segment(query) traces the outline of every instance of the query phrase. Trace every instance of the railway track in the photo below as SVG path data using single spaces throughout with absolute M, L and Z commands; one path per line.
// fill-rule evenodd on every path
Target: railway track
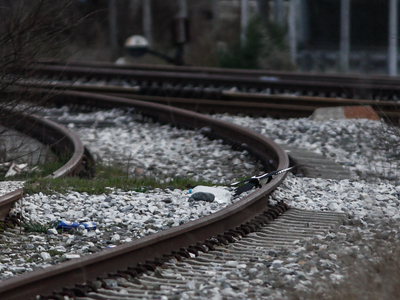
M 273 95 L 267 95 L 260 93 L 244 93 L 229 91 L 222 91 L 223 99 L 219 100 L 166 96 L 144 95 L 139 93 L 140 89 L 133 87 L 132 88 L 113 86 L 82 85 L 56 84 L 58 85 L 39 83 L 41 84 L 29 84 L 29 86 L 34 86 L 40 88 L 51 88 L 56 87 L 59 89 L 71 90 L 84 92 L 102 94 L 140 100 L 173 106 L 201 113 L 214 114 L 228 113 L 233 114 L 242 114 L 255 117 L 273 117 L 275 118 L 308 117 L 313 113 L 315 109 L 322 107 L 368 105 L 375 109 L 380 117 L 385 119 L 396 120 L 399 116 L 399 104 L 392 101 L 384 101 L 345 99 L 303 96 Z
M 0 122 L 5 127 L 16 130 L 22 133 L 38 140 L 47 146 L 62 159 L 69 156 L 69 160 L 61 167 L 47 176 L 53 178 L 68 176 L 87 176 L 90 171 L 90 167 L 95 163 L 89 151 L 83 145 L 81 141 L 75 134 L 64 127 L 52 121 L 41 118 L 32 114 L 25 115 L 14 110 L 5 108 L 1 108 L 3 117 Z M 0 197 L 0 221 L 4 221 L 8 213 L 14 202 L 20 200 L 23 194 L 23 189 L 17 189 Z
M 29 70 L 36 79 L 27 81 L 19 84 L 47 88 L 54 88 L 112 95 L 170 105 L 203 113 L 227 113 L 235 114 L 242 113 L 252 116 L 268 116 L 276 118 L 307 117 L 311 115 L 315 109 L 320 107 L 341 106 L 368 105 L 375 109 L 381 118 L 398 121 L 399 116 L 399 86 L 397 80 L 377 77 L 371 78 L 328 76 L 316 76 L 285 73 L 266 73 L 254 71 L 244 71 L 234 70 L 230 72 L 217 69 L 210 69 L 179 67 L 160 67 L 154 70 L 144 66 L 118 67 L 100 64 L 91 65 L 81 64 L 64 65 L 56 64 L 37 65 L 34 69 Z
M 50 289 L 61 289 L 66 286 L 73 287 L 76 282 L 82 283 L 89 279 L 130 267 L 136 268 L 138 263 L 143 263 L 147 260 L 151 260 L 184 248 L 188 249 L 200 242 L 206 242 L 213 237 L 224 239 L 223 235 L 229 236 L 229 230 L 252 231 L 269 217 L 258 216 L 262 212 L 276 216 L 283 212 L 284 206 L 273 208 L 268 207 L 267 197 L 279 184 L 285 178 L 285 174 L 276 176 L 269 184 L 223 210 L 214 214 L 178 227 L 169 229 L 131 243 L 106 251 L 65 263 L 61 266 L 56 266 L 32 273 L 22 275 L 0 283 L 0 298 L 5 299 L 25 299 L 39 294 L 48 293 Z M 285 168 L 290 164 L 285 152 L 272 141 L 257 133 L 238 126 L 203 115 L 177 108 L 146 102 L 113 97 L 74 92 L 55 93 L 49 100 L 55 103 L 69 103 L 73 105 L 106 108 L 112 107 L 133 108 L 137 111 L 162 123 L 167 123 L 191 129 L 202 128 L 204 133 L 211 138 L 223 139 L 237 149 L 246 149 L 266 166 L 272 164 L 274 168 Z M 252 220 L 257 216 L 259 221 Z
M 197 86 L 216 92 L 214 96 L 219 96 L 218 92 L 227 88 L 236 87 L 239 91 L 253 93 L 257 91 L 267 92 L 271 94 L 281 94 L 285 93 L 300 96 L 316 96 L 338 98 L 377 100 L 398 100 L 399 80 L 395 78 L 386 76 L 365 76 L 308 74 L 288 72 L 274 72 L 251 70 L 218 69 L 208 68 L 167 66 L 160 66 L 156 67 L 143 65 L 133 65 L 121 66 L 113 64 L 53 63 L 40 65 L 29 70 L 30 73 L 57 79 L 59 74 L 66 79 L 79 78 L 87 82 L 94 78 L 108 80 L 113 79 L 123 83 L 123 79 L 130 81 L 135 80 L 140 83 L 145 82 L 141 87 L 148 92 L 153 92 L 158 89 L 165 88 L 164 84 L 176 85 L 171 89 L 177 91 L 182 88 L 186 92 Z
M 360 74 L 348 75 L 301 73 L 293 72 L 258 70 L 230 69 L 198 67 L 183 66 L 159 65 L 142 65 L 138 64 L 132 65 L 118 65 L 113 63 L 99 62 L 89 62 L 91 63 L 68 61 L 69 62 L 54 61 L 41 61 L 43 65 L 53 65 L 77 67 L 98 68 L 125 70 L 161 71 L 165 72 L 188 73 L 198 73 L 210 75 L 226 75 L 243 76 L 255 78 L 260 78 L 265 77 L 264 80 L 271 80 L 290 79 L 302 81 L 321 81 L 332 82 L 338 84 L 345 83 L 362 84 L 365 86 L 372 85 L 395 86 L 399 84 L 399 79 L 395 77 L 379 75 L 380 76 L 367 76 Z
M 236 112 L 253 114 L 264 105 L 264 115 L 286 117 L 291 114 L 281 112 L 285 105 L 293 116 L 308 116 L 324 99 L 327 106 L 334 104 L 347 105 L 361 104 L 360 100 L 334 98 L 351 90 L 354 96 L 357 90 L 366 90 L 360 85 L 349 85 L 333 88 L 331 83 L 319 82 L 310 92 L 311 82 L 301 85 L 302 80 L 294 78 L 282 80 L 262 79 L 244 78 L 242 74 L 212 76 L 205 74 L 196 77 L 195 71 L 180 73 L 176 76 L 172 72 L 140 70 L 136 71 L 112 68 L 93 71 L 93 67 L 79 66 L 71 68 L 50 64 L 40 69 L 41 83 L 34 83 L 38 88 L 55 87 L 51 82 L 44 83 L 42 75 L 46 74 L 48 81 L 64 77 L 65 84 L 56 84 L 59 88 L 77 90 L 73 92 L 57 92 L 48 100 L 56 105 L 75 105 L 80 107 L 113 108 L 131 108 L 161 123 L 166 123 L 191 129 L 203 128 L 203 132 L 211 138 L 222 139 L 236 149 L 245 149 L 264 164 L 267 169 L 271 162 L 274 169 L 286 168 L 290 164 L 286 153 L 275 143 L 261 135 L 246 129 L 196 113 L 173 107 L 170 105 L 194 108 L 197 111 L 217 112 L 231 105 L 235 107 Z M 304 225 L 314 221 L 305 221 L 306 212 L 294 211 L 298 217 L 292 220 L 293 214 L 284 213 L 288 208 L 283 202 L 275 206 L 268 206 L 267 196 L 284 180 L 284 175 L 279 175 L 267 185 L 220 212 L 175 228 L 169 229 L 125 245 L 42 270 L 20 276 L 0 283 L 0 299 L 24 299 L 41 294 L 49 295 L 52 289 L 58 292 L 49 299 L 62 296 L 81 297 L 92 296 L 96 299 L 111 299 L 118 294 L 111 289 L 123 285 L 131 287 L 139 282 L 155 281 L 147 278 L 149 270 L 154 271 L 165 263 L 171 267 L 171 258 L 180 261 L 203 252 L 206 257 L 212 260 L 209 250 L 231 253 L 232 249 L 227 251 L 222 249 L 222 245 L 242 238 L 243 243 L 233 247 L 246 247 L 252 243 L 265 247 L 269 245 L 265 240 L 273 237 L 263 237 L 263 241 L 254 242 L 253 236 L 244 237 L 247 233 L 255 232 L 266 225 L 260 232 L 272 230 L 285 230 L 283 226 L 279 229 L 273 227 L 286 222 L 292 226 L 294 232 L 284 243 L 289 243 L 301 233 L 305 236 L 311 236 L 319 231 L 304 230 Z M 325 216 L 317 217 L 320 230 L 325 230 L 340 223 L 344 215 Z M 367 92 L 372 100 L 377 97 L 394 100 L 397 90 L 391 87 L 391 92 L 379 93 L 380 87 L 376 84 L 368 87 Z M 109 84 L 100 87 L 89 84 L 98 80 L 109 80 L 116 76 L 126 81 L 132 81 L 129 87 L 120 87 Z M 386 115 L 392 112 L 398 105 L 393 101 L 379 101 L 380 105 L 387 105 Z M 282 95 L 282 92 L 297 93 L 295 105 L 290 100 L 293 96 Z M 190 95 L 186 98 L 164 97 L 168 95 Z M 86 79 L 78 86 L 76 79 L 81 78 L 85 73 Z M 328 99 L 315 97 L 328 94 L 334 97 Z M 251 103 L 242 103 L 247 96 L 251 98 Z M 254 105 L 253 113 L 244 109 Z M 282 215 L 283 221 L 272 221 L 277 217 Z M 199 109 L 203 105 L 210 105 L 208 109 Z M 93 94 L 102 92 L 115 96 Z M 216 94 L 219 100 L 210 102 Z M 265 89 L 270 89 L 270 94 L 264 93 Z M 299 99 L 308 105 L 299 104 Z M 270 99 L 272 103 L 265 103 L 266 99 Z M 375 101 L 370 101 L 368 105 L 374 105 Z M 280 100 L 286 104 L 277 105 Z M 270 87 L 265 83 L 273 82 Z M 204 259 L 200 255 L 197 261 Z M 272 113 L 276 109 L 276 116 Z M 121 98 L 114 95 L 125 96 Z
M 274 221 L 265 225 L 257 231 L 244 236 L 235 236 L 236 242 L 227 244 L 215 245 L 209 248 L 198 246 L 191 257 L 184 255 L 180 258 L 171 259 L 165 263 L 164 269 L 157 265 L 147 266 L 148 270 L 140 276 L 131 276 L 122 272 L 113 276 L 92 281 L 86 288 L 85 299 L 121 299 L 121 296 L 131 299 L 154 299 L 162 296 L 171 297 L 182 295 L 194 299 L 198 297 L 211 298 L 215 295 L 213 282 L 217 276 L 224 276 L 224 274 L 233 274 L 227 283 L 227 287 L 222 289 L 222 296 L 229 297 L 259 299 L 268 294 L 269 284 L 262 279 L 254 280 L 250 286 L 243 286 L 240 281 L 248 275 L 250 269 L 245 270 L 247 265 L 254 265 L 265 268 L 265 263 L 272 265 L 275 261 L 270 258 L 268 253 L 273 249 L 284 247 L 288 251 L 295 249 L 296 240 L 312 237 L 317 234 L 324 234 L 329 228 L 333 230 L 342 224 L 347 215 L 338 213 L 311 212 L 295 209 L 291 209 Z M 241 290 L 247 290 L 246 294 L 241 294 Z M 308 228 L 306 224 L 313 224 Z M 237 288 L 235 292 L 231 287 Z M 238 274 L 234 273 L 243 270 Z

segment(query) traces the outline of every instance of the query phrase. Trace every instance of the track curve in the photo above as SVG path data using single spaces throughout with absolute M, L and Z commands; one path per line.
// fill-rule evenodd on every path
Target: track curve
M 47 294 L 54 289 L 60 289 L 66 286 L 72 287 L 76 284 L 129 267 L 134 267 L 138 264 L 193 245 L 199 242 L 203 242 L 237 228 L 255 228 L 260 223 L 265 222 L 265 216 L 256 218 L 262 212 L 269 209 L 267 197 L 285 178 L 285 174 L 279 174 L 268 184 L 221 211 L 194 221 L 152 235 L 124 245 L 41 270 L 26 274 L 0 282 L 0 299 L 25 299 L 40 294 Z M 74 92 L 55 93 L 49 100 L 56 103 L 71 104 L 105 108 L 112 107 L 131 108 L 162 123 L 167 123 L 192 129 L 202 129 L 203 133 L 211 138 L 222 139 L 237 149 L 246 149 L 266 166 L 270 164 L 279 169 L 289 167 L 289 160 L 287 154 L 273 141 L 254 131 L 204 115 L 168 106 L 140 101 L 113 97 Z M 285 210 L 286 206 L 282 205 L 274 212 L 269 214 L 277 215 Z
M 3 107 L 1 109 L 6 117 L 1 119 L 0 123 L 6 127 L 14 129 L 38 140 L 44 144 L 49 146 L 54 153 L 60 157 L 71 156 L 66 164 L 47 176 L 53 178 L 68 176 L 77 176 L 87 174 L 90 166 L 95 163 L 89 151 L 84 146 L 79 138 L 72 132 L 63 126 L 49 120 L 36 116 L 32 114 L 28 115 L 24 115 L 14 110 Z M 0 197 L 0 220 L 4 221 L 13 203 L 21 198 L 23 194 L 23 189 L 19 189 L 1 196 Z
M 319 100 L 325 101 L 326 106 L 333 105 L 351 103 L 351 105 L 360 104 L 361 100 L 349 99 L 336 99 L 337 95 L 347 93 L 350 98 L 354 96 L 368 98 L 372 106 L 379 102 L 379 108 L 386 104 L 388 108 L 385 114 L 390 114 L 391 110 L 398 109 L 398 104 L 396 103 L 399 92 L 397 80 L 388 80 L 384 77 L 375 79 L 362 77 L 354 79 L 355 84 L 350 83 L 351 76 L 340 77 L 330 76 L 325 77 L 318 81 L 318 77 L 307 76 L 302 74 L 290 76 L 283 78 L 283 74 L 262 73 L 252 72 L 252 74 L 236 70 L 226 74 L 205 70 L 200 71 L 195 68 L 187 68 L 185 73 L 201 73 L 200 80 L 205 85 L 210 84 L 206 79 L 211 74 L 226 77 L 220 82 L 230 82 L 235 75 L 237 83 L 245 76 L 256 78 L 256 84 L 252 85 L 249 80 L 242 81 L 245 92 L 241 91 L 233 93 L 221 91 L 221 89 L 215 89 L 210 94 L 217 92 L 220 97 L 230 98 L 229 104 L 233 104 L 235 98 L 239 102 L 252 97 L 253 103 L 264 101 L 268 96 L 276 101 L 291 101 L 291 95 L 283 95 L 278 93 L 285 91 L 285 84 L 290 92 L 298 88 L 302 94 L 297 99 L 304 98 L 309 104 L 304 108 L 305 114 L 314 110 L 316 103 L 320 106 Z M 144 246 L 158 254 L 164 252 L 158 249 L 166 245 L 162 242 L 170 236 L 174 239 L 173 245 L 167 245 L 166 251 L 175 251 L 175 256 L 179 247 L 183 245 L 179 250 L 183 248 L 192 247 L 194 242 L 198 242 L 197 237 L 204 238 L 207 234 L 193 223 L 188 223 L 180 227 L 157 234 L 158 241 L 152 242 L 150 237 L 140 240 L 134 249 L 124 245 L 126 247 L 109 250 L 100 260 L 107 269 L 103 269 L 96 265 L 95 258 L 86 257 L 78 261 L 73 261 L 67 264 L 67 275 L 61 271 L 61 267 L 44 270 L 39 275 L 39 280 L 24 274 L 26 282 L 22 283 L 17 280 L 11 281 L 11 289 L 4 288 L 0 283 L 0 296 L 19 297 L 24 300 L 28 294 L 21 291 L 31 289 L 40 293 L 41 285 L 53 284 L 57 290 L 67 285 L 71 288 L 77 281 L 83 282 L 90 278 L 123 269 L 128 265 L 135 269 L 151 268 L 147 261 L 147 255 L 140 245 Z M 190 128 L 201 128 L 205 127 L 204 132 L 211 137 L 223 137 L 235 147 L 245 147 L 250 150 L 255 145 L 254 155 L 262 160 L 264 154 L 274 155 L 274 147 L 260 146 L 264 142 L 260 139 L 252 140 L 247 138 L 243 145 L 242 138 L 231 137 L 231 131 L 223 128 L 224 124 L 214 124 L 209 126 L 206 119 L 196 119 L 194 114 L 185 116 L 170 108 L 162 109 L 158 106 L 147 106 L 136 101 L 130 102 L 126 99 L 122 100 L 115 97 L 110 97 L 70 92 L 59 96 L 55 96 L 53 101 L 61 105 L 68 102 L 80 105 L 106 108 L 117 107 L 128 107 L 132 105 L 146 115 L 150 116 L 161 122 L 167 122 L 179 126 L 184 126 Z M 224 219 L 215 222 L 223 222 L 218 228 L 226 231 L 228 223 L 234 226 L 238 218 L 243 218 L 249 222 L 246 229 L 252 226 L 254 218 L 249 220 L 251 213 L 259 213 L 266 201 L 267 192 L 265 187 L 248 196 L 260 197 L 250 199 L 246 196 L 246 211 L 249 212 L 248 218 L 235 209 L 223 210 L 227 217 L 226 225 Z M 50 79 L 56 80 L 64 75 L 72 82 L 74 77 L 79 79 L 82 73 L 68 74 L 66 65 L 59 68 L 47 68 Z M 146 100 L 153 92 L 157 94 L 157 89 L 150 85 L 151 76 L 146 73 L 144 82 L 141 86 L 148 94 L 128 96 Z M 260 85 L 262 81 L 267 82 L 273 82 L 272 87 L 278 91 L 275 95 L 254 95 L 251 90 L 265 88 Z M 111 68 L 115 70 L 108 74 L 104 71 L 104 78 L 114 78 L 122 73 L 126 75 L 131 71 L 128 67 L 117 67 L 112 66 L 101 66 L 101 68 Z M 142 76 L 146 70 L 168 73 L 166 78 L 176 72 L 172 67 L 162 67 L 156 70 L 144 67 L 139 69 L 138 76 Z M 182 228 L 186 228 L 189 232 L 181 234 L 191 237 L 192 245 L 181 240 L 179 233 Z M 95 72 L 94 67 L 90 65 L 75 65 L 87 71 L 91 68 L 88 74 L 92 76 Z M 312 97 L 306 96 L 306 89 L 316 81 L 315 88 L 311 93 Z M 337 94 L 330 98 L 318 97 L 319 93 L 326 95 L 330 93 Z M 108 93 L 123 93 L 110 86 Z M 186 106 L 199 106 L 200 98 Z M 119 254 L 128 264 L 120 261 L 112 255 Z M 274 167 L 280 166 L 280 159 L 274 158 Z M 164 75 L 154 73 L 156 80 L 160 81 Z M 159 98 L 160 102 L 172 103 L 172 97 L 166 101 Z M 305 89 L 301 90 L 300 83 L 306 81 Z M 73 83 L 60 88 L 68 89 L 74 86 Z M 183 71 L 178 77 L 182 79 L 186 76 Z M 103 92 L 108 87 L 103 87 L 97 92 Z M 209 238 L 201 240 L 210 243 Z M 392 101 L 380 101 L 383 99 L 389 99 Z M 190 80 L 196 76 L 189 75 Z M 207 217 L 208 222 L 214 222 Z M 116 265 L 123 266 L 117 269 Z M 331 91 L 328 87 L 334 87 Z M 296 110 L 293 104 L 292 110 Z M 143 265 L 137 265 L 138 261 Z M 223 231 L 219 231 L 219 236 Z

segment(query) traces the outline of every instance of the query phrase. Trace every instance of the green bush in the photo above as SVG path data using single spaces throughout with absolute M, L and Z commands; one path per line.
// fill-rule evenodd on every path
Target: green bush
M 38 177 L 33 177 L 27 180 L 24 187 L 24 194 L 32 194 L 41 192 L 45 194 L 52 194 L 56 192 L 62 193 L 66 193 L 70 191 L 83 192 L 90 194 L 107 194 L 114 190 L 144 192 L 151 188 L 160 188 L 164 189 L 168 187 L 172 187 L 180 189 L 184 189 L 193 187 L 197 185 L 212 185 L 211 182 L 194 180 L 190 178 L 174 178 L 170 181 L 160 181 L 158 177 L 154 176 L 138 175 L 129 175 L 118 165 L 108 166 L 96 164 L 96 177 L 91 179 L 75 177 L 52 178 Z
M 266 24 L 261 19 L 256 17 L 250 21 L 246 30 L 246 42 L 242 45 L 239 40 L 228 46 L 228 49 L 219 51 L 218 55 L 219 67 L 226 68 L 251 69 L 292 69 L 294 68 L 290 61 L 290 58 L 288 48 L 286 41 L 286 29 L 278 25 L 270 23 Z
M 258 59 L 262 52 L 264 45 L 264 36 L 263 32 L 262 23 L 257 19 L 252 19 L 249 24 L 246 30 L 246 42 L 243 46 L 238 40 L 226 51 L 220 51 L 219 56 L 219 63 L 220 67 L 227 68 L 258 69 Z

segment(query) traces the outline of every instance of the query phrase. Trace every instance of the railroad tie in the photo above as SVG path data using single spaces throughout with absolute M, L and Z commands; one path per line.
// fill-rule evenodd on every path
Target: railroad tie
M 347 179 L 352 179 L 352 175 L 350 171 L 346 169 L 341 165 L 333 160 L 316 153 L 303 148 L 298 148 L 290 146 L 283 144 L 279 145 L 286 151 L 288 155 L 294 163 L 298 166 L 305 177 L 313 178 L 332 179 L 338 180 Z
M 153 272 L 147 272 L 138 277 L 129 280 L 122 277 L 107 280 L 107 286 L 101 285 L 96 291 L 87 293 L 85 299 L 152 299 L 163 296 L 171 297 L 184 294 L 196 298 L 196 289 L 198 292 L 200 286 L 207 286 L 218 276 L 237 272 L 237 266 L 250 264 L 258 262 L 271 260 L 271 253 L 282 251 L 296 250 L 306 238 L 310 238 L 316 235 L 324 235 L 330 230 L 337 230 L 347 217 L 345 213 L 309 211 L 292 208 L 274 220 L 263 226 L 257 231 L 248 234 L 238 241 L 224 245 L 215 246 L 214 250 L 205 252 L 199 251 L 199 256 L 181 260 L 171 259 Z M 240 278 L 230 278 L 230 284 L 240 286 Z M 249 294 L 246 296 L 258 296 Z M 258 285 L 257 289 L 263 288 Z

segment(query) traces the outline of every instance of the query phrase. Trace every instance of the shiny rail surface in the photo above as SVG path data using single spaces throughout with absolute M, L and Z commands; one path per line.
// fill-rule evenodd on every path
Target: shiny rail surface
M 213 237 L 220 237 L 231 230 L 253 230 L 270 215 L 277 216 L 287 208 L 283 205 L 274 209 L 269 208 L 267 196 L 285 179 L 285 174 L 279 174 L 269 183 L 233 204 L 213 214 L 177 227 L 171 228 L 120 246 L 47 268 L 29 273 L 0 282 L 0 299 L 25 299 L 40 294 L 48 294 L 53 290 L 59 290 L 67 286 L 72 288 L 78 283 L 82 283 L 129 267 L 133 268 L 150 260 L 192 247 L 198 243 L 206 243 Z M 101 95 L 95 95 L 87 93 L 72 92 L 58 93 L 47 100 L 56 104 L 86 106 L 104 108 L 130 108 L 161 123 L 166 123 L 191 129 L 200 129 L 202 133 L 211 138 L 222 139 L 227 143 L 231 144 L 234 149 L 245 149 L 266 166 L 272 164 L 273 168 L 281 169 L 289 166 L 289 160 L 287 154 L 273 141 L 254 131 L 204 115 L 174 107 L 141 101 Z M 264 212 L 265 216 L 258 216 Z

